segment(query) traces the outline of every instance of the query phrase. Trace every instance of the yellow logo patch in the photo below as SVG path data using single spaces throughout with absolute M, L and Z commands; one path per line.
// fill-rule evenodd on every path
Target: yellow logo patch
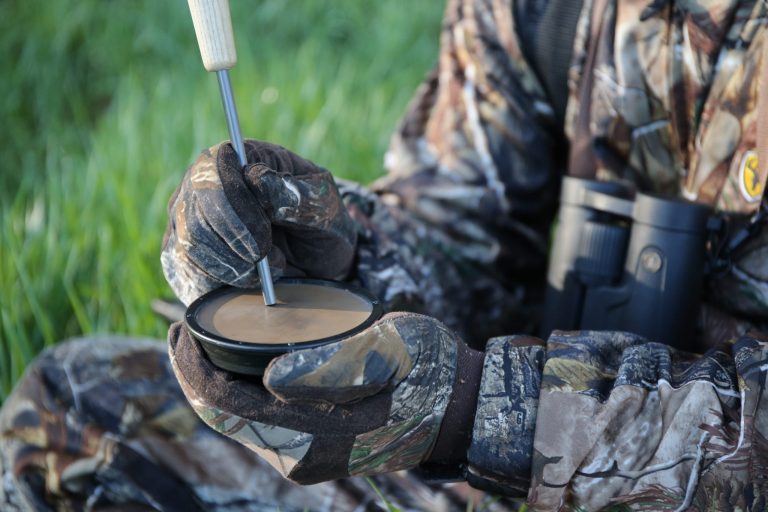
M 741 163 L 739 175 L 739 187 L 742 194 L 747 202 L 752 203 L 759 201 L 762 197 L 763 193 L 763 184 L 759 172 L 757 151 L 747 151 L 744 156 Z

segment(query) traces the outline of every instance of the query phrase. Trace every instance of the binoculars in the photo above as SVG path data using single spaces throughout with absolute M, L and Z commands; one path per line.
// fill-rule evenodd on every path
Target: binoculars
M 679 200 L 671 200 L 632 191 L 619 184 L 566 177 L 562 183 L 559 217 L 553 240 L 548 268 L 546 299 L 541 333 L 545 338 L 554 330 L 609 330 L 630 332 L 683 349 L 690 349 L 694 341 L 694 330 L 707 254 L 708 222 L 713 212 L 705 205 Z

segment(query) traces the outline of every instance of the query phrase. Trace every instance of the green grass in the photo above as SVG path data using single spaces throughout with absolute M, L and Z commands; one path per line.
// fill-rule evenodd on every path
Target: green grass
M 106 332 L 162 337 L 166 326 L 149 311 L 150 300 L 171 294 L 161 274 L 159 257 L 167 199 L 198 151 L 228 137 L 215 78 L 203 71 L 185 1 L 5 0 L 0 23 L 0 242 L 0 401 L 5 397 L 29 361 L 43 348 L 69 336 Z M 240 62 L 231 73 L 244 135 L 280 143 L 332 170 L 336 175 L 367 182 L 379 175 L 389 136 L 413 91 L 436 59 L 442 2 L 343 0 L 231 0 Z
M 373 479 L 367 476 L 365 479 L 369 485 L 374 491 L 378 497 L 382 500 L 388 512 L 402 512 L 402 509 L 397 506 L 388 500 L 386 496 L 382 492 L 375 483 Z

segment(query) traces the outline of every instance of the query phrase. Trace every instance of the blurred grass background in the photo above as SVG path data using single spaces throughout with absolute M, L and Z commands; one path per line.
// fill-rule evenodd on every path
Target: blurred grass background
M 29 362 L 44 347 L 78 334 L 113 333 L 163 337 L 167 326 L 150 311 L 151 299 L 170 296 L 158 260 L 167 200 L 189 164 L 201 150 L 228 137 L 215 78 L 203 70 L 185 0 L 145 0 L 3 0 L 0 33 L 0 402 Z M 244 136 L 278 142 L 332 170 L 338 176 L 367 182 L 378 176 L 389 137 L 414 90 L 436 59 L 443 1 L 386 0 L 230 0 L 240 62 L 231 73 Z

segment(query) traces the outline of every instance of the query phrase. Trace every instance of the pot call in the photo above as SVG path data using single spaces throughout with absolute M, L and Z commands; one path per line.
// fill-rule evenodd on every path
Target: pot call
M 186 309 L 185 320 L 188 329 L 201 344 L 212 363 L 226 370 L 240 374 L 261 376 L 271 359 L 292 350 L 316 347 L 354 335 L 373 324 L 382 315 L 382 307 L 379 301 L 367 291 L 347 283 L 305 278 L 283 278 L 273 284 L 266 255 L 257 263 L 261 289 L 250 290 L 228 287 L 218 289 L 201 296 Z M 232 145 L 243 169 L 247 164 L 234 97 L 228 73 L 237 60 L 228 0 L 188 0 L 199 47 L 205 70 L 216 72 Z M 275 287 L 280 294 L 280 299 L 276 298 Z

